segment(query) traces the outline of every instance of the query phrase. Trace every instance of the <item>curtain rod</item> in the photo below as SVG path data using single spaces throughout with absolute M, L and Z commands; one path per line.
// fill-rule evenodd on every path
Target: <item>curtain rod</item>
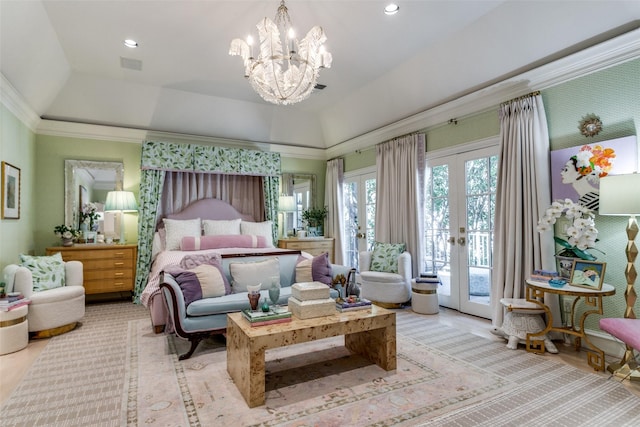
M 526 98 L 535 96 L 540 95 L 540 91 L 535 91 L 530 93 L 529 93 L 515 98 L 504 102 L 500 105 L 503 106 L 504 106 L 510 103 L 518 101 Z

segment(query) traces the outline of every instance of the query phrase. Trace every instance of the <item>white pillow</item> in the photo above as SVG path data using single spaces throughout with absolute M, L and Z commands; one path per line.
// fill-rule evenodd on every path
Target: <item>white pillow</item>
M 240 235 L 241 233 L 240 227 L 241 219 L 239 218 L 232 220 L 203 220 L 204 235 Z
M 189 220 L 175 220 L 163 218 L 166 234 L 165 250 L 179 250 L 182 237 L 187 236 L 201 236 L 201 222 L 200 218 Z
M 272 231 L 273 227 L 271 222 L 273 221 L 255 222 L 241 221 L 240 226 L 241 234 L 246 235 L 251 235 L 264 236 L 268 247 L 274 247 Z
M 280 277 L 280 270 L 278 257 L 274 257 L 263 261 L 253 262 L 232 262 L 228 265 L 231 277 L 231 285 L 234 293 L 247 292 L 247 285 L 253 285 L 262 284 L 261 289 L 265 290 L 269 289 L 271 282 L 271 277 L 275 276 Z

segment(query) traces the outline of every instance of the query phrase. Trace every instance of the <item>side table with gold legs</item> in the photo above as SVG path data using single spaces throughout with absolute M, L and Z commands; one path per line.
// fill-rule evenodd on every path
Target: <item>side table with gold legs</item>
M 615 295 L 615 287 L 604 283 L 601 290 L 566 285 L 560 288 L 551 287 L 547 282 L 527 280 L 525 289 L 526 295 L 526 300 L 537 304 L 545 311 L 547 321 L 545 329 L 539 332 L 527 334 L 526 345 L 527 352 L 545 353 L 544 337 L 550 330 L 575 336 L 575 348 L 579 351 L 583 338 L 587 346 L 587 363 L 598 371 L 605 371 L 605 361 L 604 352 L 591 342 L 585 332 L 584 325 L 588 316 L 592 314 L 603 314 L 603 308 L 602 297 Z M 546 293 L 551 294 L 571 296 L 575 297 L 571 309 L 571 325 L 563 327 L 554 327 L 552 313 L 548 306 L 543 303 Z M 582 299 L 587 310 L 582 313 L 577 326 L 575 321 L 576 309 L 577 304 Z

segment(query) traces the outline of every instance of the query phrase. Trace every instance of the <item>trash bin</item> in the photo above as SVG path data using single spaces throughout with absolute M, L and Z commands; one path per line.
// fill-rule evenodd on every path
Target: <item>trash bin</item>
M 421 277 L 412 280 L 412 310 L 417 313 L 424 314 L 437 314 L 439 311 L 439 306 L 437 292 L 437 288 L 440 282 L 437 276 L 432 277 Z

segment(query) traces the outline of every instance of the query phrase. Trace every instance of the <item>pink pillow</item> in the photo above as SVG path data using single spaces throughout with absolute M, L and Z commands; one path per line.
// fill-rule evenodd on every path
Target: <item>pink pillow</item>
M 266 242 L 266 238 L 263 236 L 249 235 L 207 235 L 203 236 L 186 236 L 182 238 L 180 248 L 181 250 L 186 251 L 210 249 L 231 248 L 263 248 L 267 247 Z

